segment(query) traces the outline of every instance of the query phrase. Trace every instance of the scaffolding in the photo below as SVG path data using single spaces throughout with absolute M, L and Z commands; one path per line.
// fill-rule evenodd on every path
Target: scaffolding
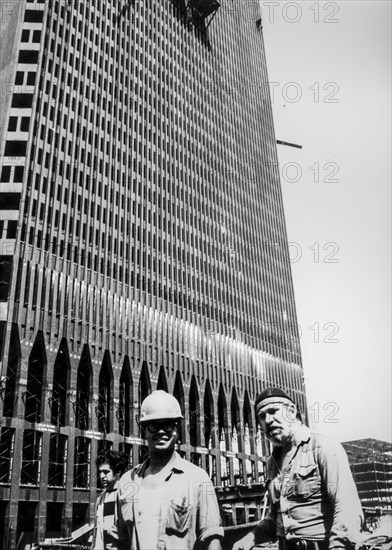
M 379 514 L 392 512 L 392 444 L 379 440 L 369 438 L 367 439 L 351 441 L 343 443 L 345 449 L 348 457 L 353 475 L 364 510 L 369 514 L 379 513 Z

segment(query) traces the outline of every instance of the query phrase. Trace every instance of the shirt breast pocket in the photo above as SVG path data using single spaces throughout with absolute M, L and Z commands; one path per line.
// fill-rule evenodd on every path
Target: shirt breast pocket
M 320 476 L 317 466 L 315 463 L 304 466 L 299 466 L 298 471 L 294 474 L 293 485 L 293 496 L 299 497 L 305 499 L 309 498 L 313 495 L 319 491 L 321 483 Z
M 187 533 L 189 527 L 191 515 L 192 507 L 185 499 L 175 499 L 170 502 L 168 513 L 168 519 L 166 529 L 167 534 L 173 534 L 183 536 Z

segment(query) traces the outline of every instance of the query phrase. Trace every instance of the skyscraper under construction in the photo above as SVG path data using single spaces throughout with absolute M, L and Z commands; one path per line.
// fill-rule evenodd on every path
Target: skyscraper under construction
M 180 400 L 184 413 L 179 452 L 208 470 L 217 487 L 263 480 L 263 456 L 269 451 L 257 426 L 253 408 L 254 395 L 269 383 L 288 389 L 305 411 L 305 393 L 262 32 L 258 2 L 237 0 L 17 0 L 1 3 L 0 204 L 1 259 L 0 310 L 1 338 L 0 433 L 0 532 L 5 533 L 0 548 L 14 548 L 17 542 L 68 534 L 91 519 L 97 494 L 96 455 L 107 448 L 127 451 L 131 465 L 143 458 L 145 450 L 136 421 L 141 401 L 153 388 L 167 389 Z

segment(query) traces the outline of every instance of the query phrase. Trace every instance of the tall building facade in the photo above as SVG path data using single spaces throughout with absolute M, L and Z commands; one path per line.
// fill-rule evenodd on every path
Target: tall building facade
M 269 383 L 288 389 L 305 412 L 305 392 L 262 31 L 259 3 L 237 0 L 20 0 L 2 4 L 0 69 L 2 74 L 1 121 L 0 227 L 2 239 L 0 300 L 1 344 L 0 526 L 11 549 L 16 541 L 70 533 L 92 517 L 97 491 L 96 454 L 108 448 L 125 450 L 135 465 L 146 451 L 138 431 L 137 416 L 142 399 L 154 388 L 168 389 L 180 400 L 184 413 L 179 452 L 207 469 L 218 487 L 263 480 L 263 457 L 269 452 L 256 423 L 253 407 L 254 395 Z

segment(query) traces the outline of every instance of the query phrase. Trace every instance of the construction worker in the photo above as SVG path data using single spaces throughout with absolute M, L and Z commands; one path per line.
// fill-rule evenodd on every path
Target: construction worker
M 120 546 L 121 550 L 192 550 L 196 548 L 202 548 L 206 550 L 222 550 L 220 541 L 223 536 L 223 530 L 220 524 L 220 515 L 214 488 L 210 479 L 205 471 L 180 457 L 175 450 L 180 422 L 183 417 L 178 401 L 171 395 L 161 390 L 156 390 L 143 401 L 139 420 L 143 437 L 147 440 L 149 455 L 145 462 L 127 473 L 120 480 L 118 490 L 118 527 Z
M 96 518 L 91 549 L 95 550 L 118 550 L 118 537 L 115 516 L 115 512 L 117 497 L 117 492 L 118 480 L 124 471 L 125 463 L 124 456 L 114 451 L 109 451 L 97 457 L 96 463 L 101 484 L 104 490 L 97 500 L 96 507 Z
M 327 437 L 314 433 L 301 422 L 300 414 L 296 405 L 289 395 L 279 388 L 268 388 L 257 396 L 255 404 L 256 413 L 263 431 L 273 446 L 272 456 L 268 460 L 266 469 L 270 508 L 269 514 L 261 521 L 254 532 L 249 533 L 233 546 L 233 550 L 249 550 L 256 544 L 278 539 L 279 550 L 326 550 L 354 548 L 355 544 L 361 541 L 360 531 L 363 520 L 362 508 L 346 455 L 342 446 Z

